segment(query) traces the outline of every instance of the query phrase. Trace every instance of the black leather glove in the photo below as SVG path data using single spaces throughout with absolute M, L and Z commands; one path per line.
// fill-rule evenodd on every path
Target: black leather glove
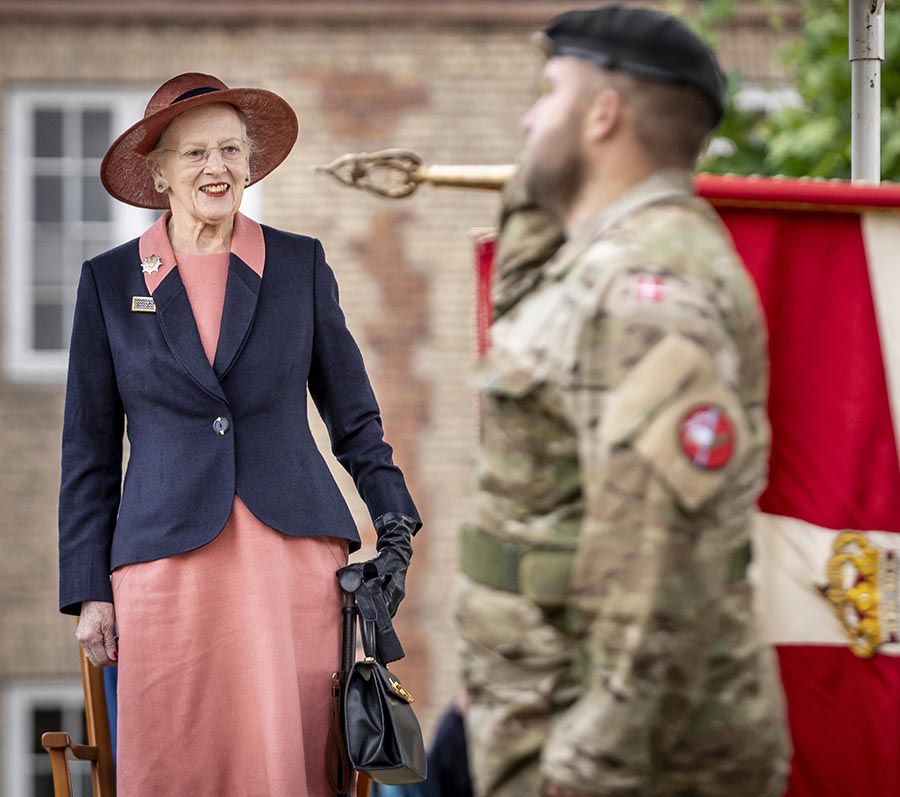
M 415 519 L 400 513 L 386 513 L 375 520 L 374 524 L 378 537 L 376 544 L 377 556 L 365 562 L 352 564 L 337 571 L 337 575 L 345 589 L 355 592 L 354 581 L 358 585 L 361 581 L 380 577 L 382 581 L 382 589 L 388 608 L 390 616 L 393 617 L 405 595 L 405 583 L 406 575 L 412 555 L 411 537 L 420 527 L 422 523 Z

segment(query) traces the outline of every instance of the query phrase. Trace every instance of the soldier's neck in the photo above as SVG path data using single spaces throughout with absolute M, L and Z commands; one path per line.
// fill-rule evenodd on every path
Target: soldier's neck
M 657 170 L 656 166 L 643 160 L 615 162 L 606 167 L 595 168 L 594 173 L 584 184 L 582 189 L 569 206 L 563 216 L 563 222 L 567 235 L 582 221 L 601 212 L 611 205 L 620 197 L 652 175 Z

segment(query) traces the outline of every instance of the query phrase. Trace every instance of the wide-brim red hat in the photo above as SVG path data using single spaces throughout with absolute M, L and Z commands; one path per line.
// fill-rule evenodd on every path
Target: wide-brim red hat
M 290 153 L 298 134 L 297 116 L 286 101 L 271 91 L 252 88 L 231 88 L 214 76 L 198 73 L 185 73 L 168 80 L 152 96 L 146 108 L 143 119 L 121 134 L 106 152 L 100 167 L 101 181 L 110 195 L 128 204 L 149 209 L 167 209 L 169 205 L 166 195 L 157 192 L 144 158 L 156 147 L 163 132 L 174 118 L 194 108 L 214 103 L 228 103 L 245 115 L 248 136 L 252 143 L 250 159 L 250 185 L 260 180 L 276 168 Z

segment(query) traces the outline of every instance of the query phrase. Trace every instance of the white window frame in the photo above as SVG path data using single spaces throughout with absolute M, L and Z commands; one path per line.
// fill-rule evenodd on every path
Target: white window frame
M 32 797 L 35 754 L 31 747 L 32 740 L 30 733 L 33 711 L 39 707 L 61 708 L 73 711 L 83 711 L 83 694 L 81 681 L 78 677 L 50 679 L 16 679 L 8 681 L 4 689 L 3 734 L 3 794 L 7 797 Z M 76 739 L 75 743 L 86 743 L 86 739 Z M 47 772 L 49 772 L 49 754 L 47 758 Z
M 31 150 L 33 138 L 33 111 L 42 107 L 65 110 L 103 109 L 112 112 L 112 132 L 116 135 L 142 116 L 149 91 L 91 88 L 22 87 L 10 89 L 7 98 L 6 117 L 8 124 L 6 155 L 6 221 L 5 270 L 6 294 L 4 331 L 6 376 L 15 381 L 40 382 L 61 380 L 65 375 L 68 356 L 67 350 L 35 350 L 31 345 L 34 305 L 32 278 L 32 240 L 33 174 Z M 113 201 L 111 219 L 116 240 L 124 242 L 141 233 L 152 219 L 152 212 Z M 81 253 L 68 267 L 81 271 Z
M 35 350 L 32 345 L 33 318 L 35 305 L 32 281 L 32 243 L 33 170 L 31 162 L 33 110 L 40 107 L 79 111 L 93 107 L 111 111 L 113 136 L 117 135 L 143 116 L 145 105 L 154 87 L 139 90 L 110 87 L 104 88 L 38 87 L 12 87 L 7 94 L 6 115 L 8 126 L 6 149 L 6 201 L 4 269 L 5 275 L 4 342 L 4 368 L 6 377 L 15 382 L 40 382 L 57 383 L 64 380 L 68 361 L 68 350 Z M 112 208 L 113 240 L 123 243 L 140 235 L 153 222 L 153 212 L 113 200 Z M 241 210 L 255 219 L 261 207 L 261 191 L 255 187 L 245 194 Z M 67 267 L 80 271 L 81 253 Z

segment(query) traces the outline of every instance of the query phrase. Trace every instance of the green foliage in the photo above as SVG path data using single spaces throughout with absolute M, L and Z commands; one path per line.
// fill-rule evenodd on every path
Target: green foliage
M 711 46 L 715 48 L 719 42 L 715 32 L 715 26 L 733 15 L 737 7 L 737 0 L 705 0 L 696 7 L 688 8 L 682 0 L 666 0 L 663 7 L 664 11 L 678 16 L 685 21 Z
M 717 133 L 718 143 L 731 142 L 728 148 L 715 147 L 699 166 L 704 170 L 721 173 L 803 176 L 850 179 L 851 98 L 851 68 L 848 58 L 848 0 L 798 0 L 803 16 L 800 34 L 795 43 L 785 49 L 783 57 L 802 101 L 801 107 L 779 109 L 766 115 L 741 110 L 732 104 Z M 882 72 L 882 175 L 885 180 L 900 180 L 900 71 L 893 67 L 900 53 L 900 8 L 888 1 L 885 14 L 886 56 Z M 740 74 L 729 75 L 732 98 L 742 84 Z M 728 0 L 714 0 L 713 4 L 721 14 Z

